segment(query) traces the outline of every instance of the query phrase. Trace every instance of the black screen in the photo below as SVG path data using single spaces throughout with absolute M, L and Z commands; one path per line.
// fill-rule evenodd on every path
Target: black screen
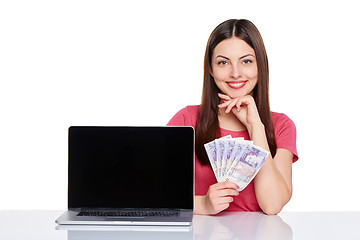
M 69 162 L 68 197 L 69 208 L 172 208 L 193 209 L 194 151 L 194 131 L 192 127 L 69 127 Z

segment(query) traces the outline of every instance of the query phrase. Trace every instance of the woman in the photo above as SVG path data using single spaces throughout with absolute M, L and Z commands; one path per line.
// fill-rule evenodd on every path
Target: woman
M 179 111 L 169 122 L 168 126 L 180 126 L 189 125 L 195 127 L 195 206 L 194 213 L 210 215 L 219 213 L 224 210 L 237 211 L 262 211 L 267 214 L 277 214 L 290 199 L 292 194 L 292 163 L 298 159 L 296 147 L 296 132 L 295 125 L 286 115 L 270 111 L 268 92 L 269 78 L 267 55 L 261 36 L 256 27 L 249 20 L 229 20 L 222 23 L 214 29 L 209 38 L 206 49 L 204 63 L 204 79 L 201 106 L 189 106 Z M 254 179 L 243 191 L 238 192 L 236 183 L 230 182 L 217 182 L 212 170 L 203 145 L 215 139 L 230 134 L 234 137 L 243 137 L 271 153 Z

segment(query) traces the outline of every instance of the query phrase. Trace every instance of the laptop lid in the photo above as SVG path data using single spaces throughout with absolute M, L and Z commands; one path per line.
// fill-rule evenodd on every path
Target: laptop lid
M 69 155 L 68 178 L 68 209 L 132 208 L 161 209 L 193 209 L 194 187 L 194 129 L 190 127 L 102 127 L 74 126 L 69 128 Z

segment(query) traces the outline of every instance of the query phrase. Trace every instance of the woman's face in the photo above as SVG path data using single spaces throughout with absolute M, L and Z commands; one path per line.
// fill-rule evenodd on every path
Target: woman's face
M 218 88 L 225 94 L 232 98 L 248 95 L 252 95 L 252 92 L 257 83 L 258 72 L 255 53 L 253 48 L 250 47 L 246 42 L 241 39 L 233 36 L 232 38 L 226 39 L 221 42 L 215 47 L 212 58 L 212 70 L 211 74 L 213 77 Z

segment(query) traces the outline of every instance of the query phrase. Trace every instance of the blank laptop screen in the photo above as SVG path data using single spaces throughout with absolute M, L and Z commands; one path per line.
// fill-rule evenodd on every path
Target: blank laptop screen
M 69 175 L 68 200 L 69 208 L 176 208 L 193 209 L 194 149 L 194 130 L 190 127 L 69 127 Z

